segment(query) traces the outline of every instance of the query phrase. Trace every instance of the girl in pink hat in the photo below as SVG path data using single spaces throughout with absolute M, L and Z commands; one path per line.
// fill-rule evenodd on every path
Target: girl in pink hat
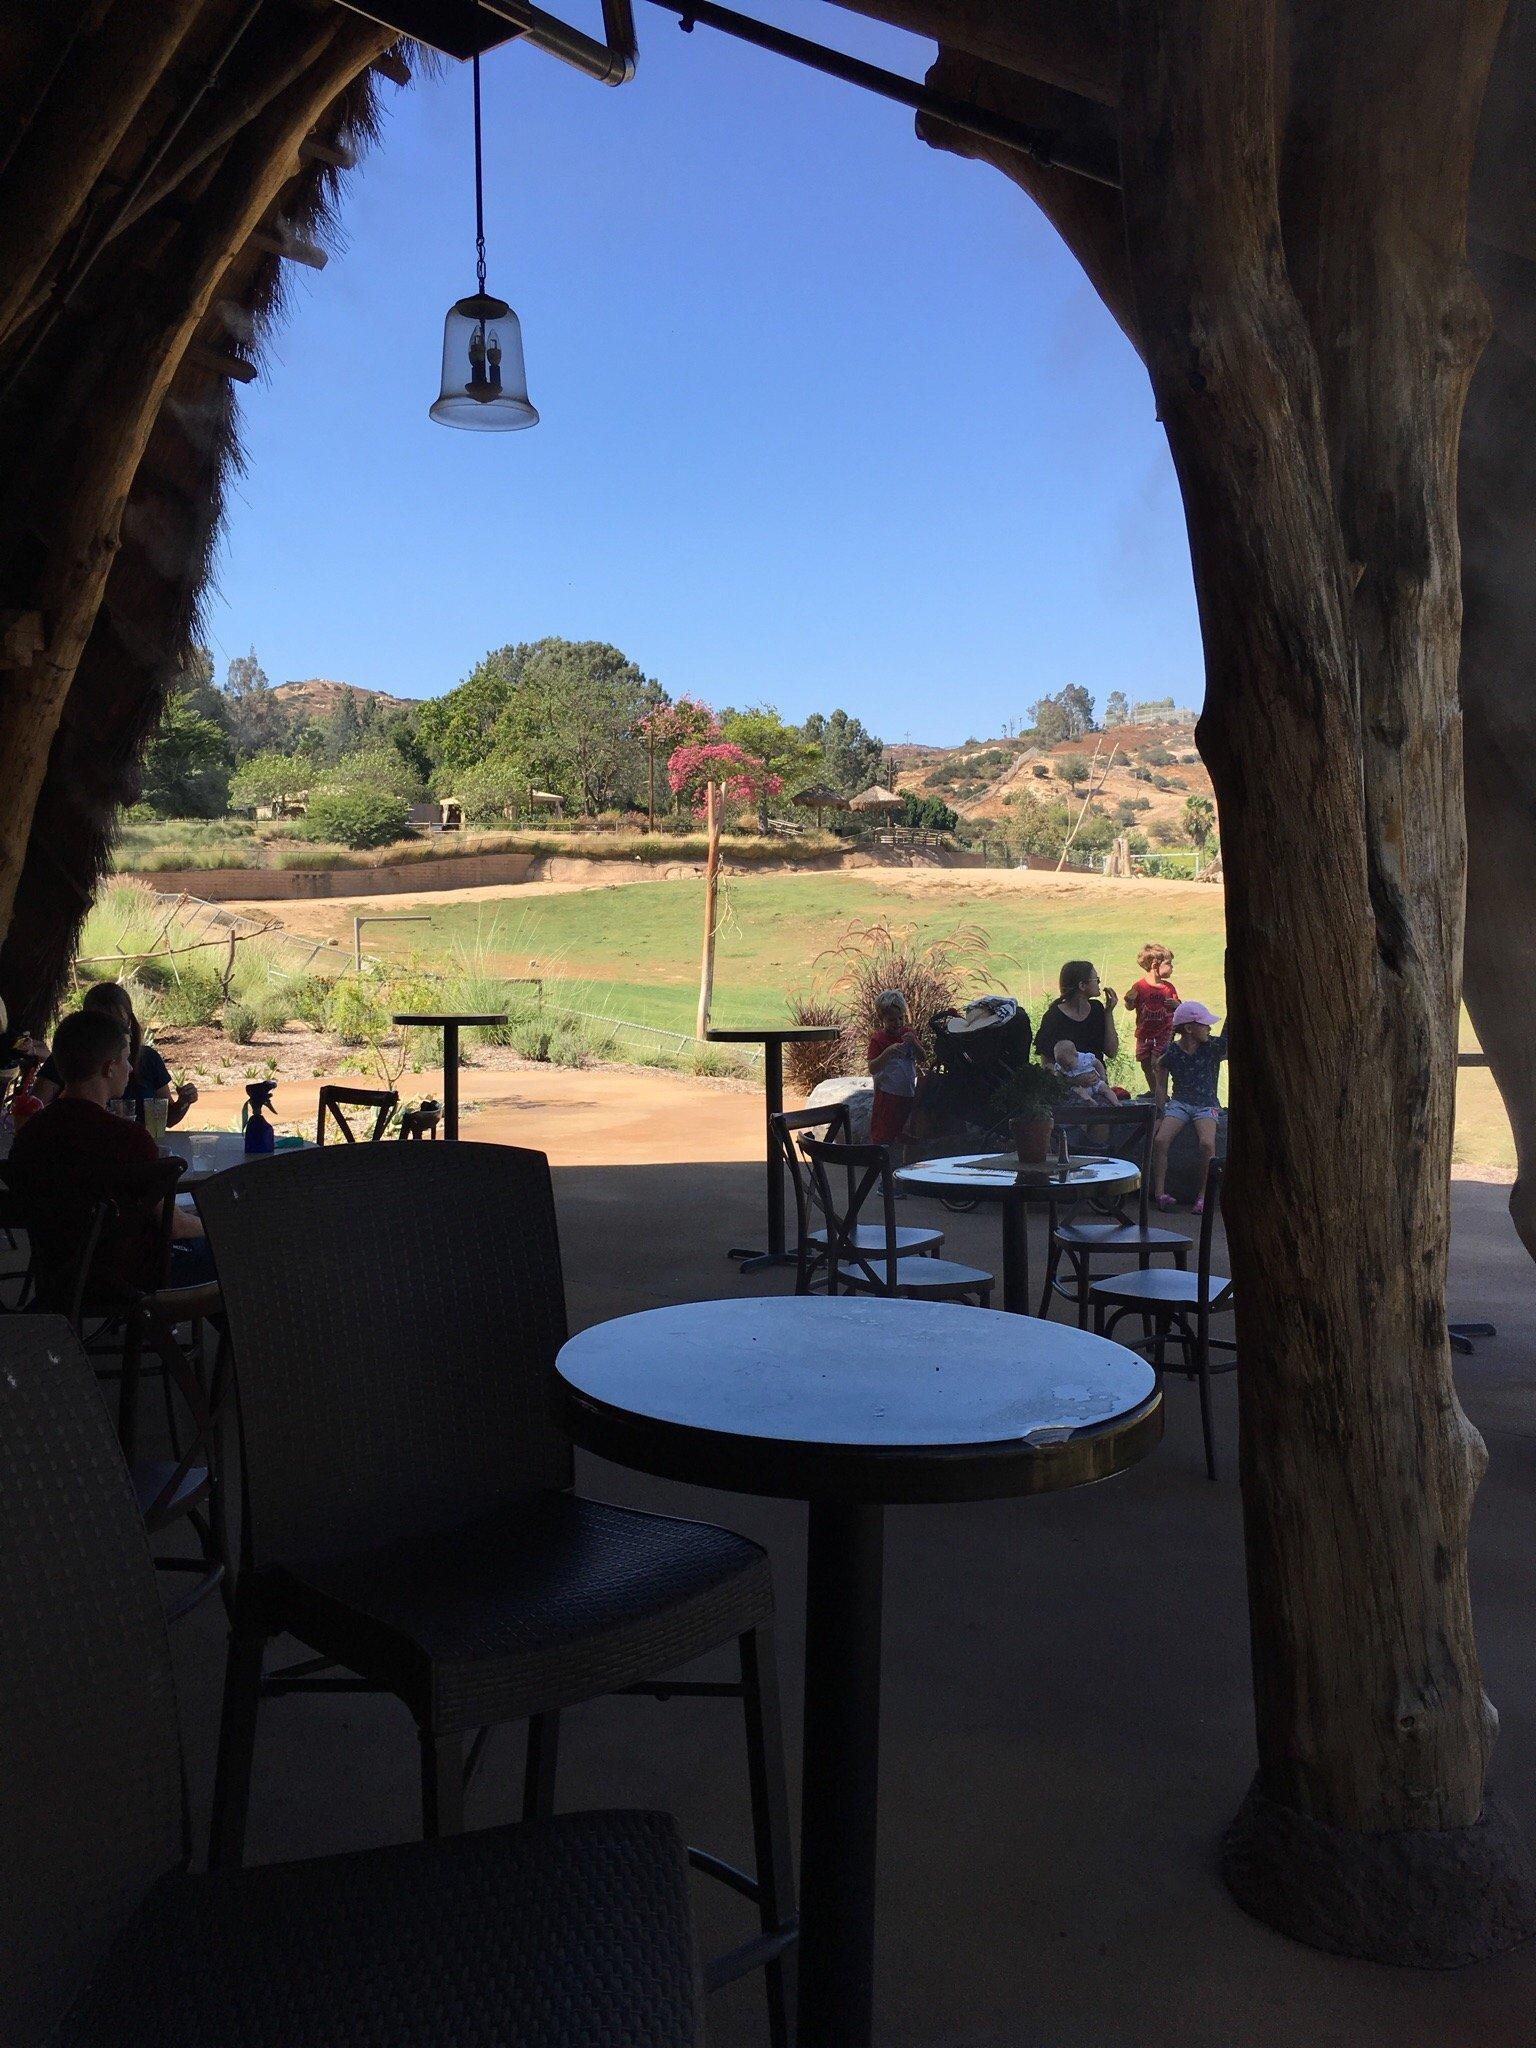
M 1203 1003 L 1182 1000 L 1172 1016 L 1173 1038 L 1162 1058 L 1170 1094 L 1155 1134 L 1152 1164 L 1152 1193 L 1158 1210 L 1172 1209 L 1176 1203 L 1165 1191 L 1168 1155 L 1179 1129 L 1188 1122 L 1194 1126 L 1201 1153 L 1201 1194 L 1194 1204 L 1195 1213 L 1202 1213 L 1205 1172 L 1214 1156 L 1219 1113 L 1218 1074 L 1227 1050 L 1226 1033 L 1214 1035 L 1218 1019 Z

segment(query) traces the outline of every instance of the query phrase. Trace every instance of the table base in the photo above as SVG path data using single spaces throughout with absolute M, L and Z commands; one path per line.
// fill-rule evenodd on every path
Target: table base
M 883 1558 L 883 1507 L 812 1501 L 809 1515 L 802 1811 L 798 2048 L 868 2048 L 872 2042 Z

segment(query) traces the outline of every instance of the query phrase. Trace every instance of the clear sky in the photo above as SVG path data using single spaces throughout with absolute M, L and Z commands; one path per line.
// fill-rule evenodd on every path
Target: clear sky
M 670 690 L 721 703 L 773 702 L 789 718 L 841 704 L 889 741 L 990 736 L 1064 682 L 1199 705 L 1202 666 L 1181 507 L 1145 372 L 1047 223 L 1000 173 L 918 144 L 905 110 L 640 4 L 639 76 L 613 91 L 515 43 L 483 59 L 490 286 L 521 314 L 537 428 L 508 436 L 462 433 L 431 424 L 446 306 L 474 287 L 469 68 L 384 90 L 385 132 L 345 199 L 346 247 L 321 275 L 292 268 L 292 310 L 271 346 L 265 380 L 243 392 L 248 474 L 235 482 L 209 626 L 218 667 L 253 643 L 272 681 L 320 675 L 416 697 L 451 688 L 489 647 L 548 634 L 611 640 Z M 763 0 L 759 13 L 918 77 L 933 47 L 814 0 Z

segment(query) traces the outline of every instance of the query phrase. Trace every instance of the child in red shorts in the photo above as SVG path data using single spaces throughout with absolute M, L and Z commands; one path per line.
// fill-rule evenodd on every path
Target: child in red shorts
M 916 1094 L 918 1067 L 923 1055 L 915 1033 L 910 1026 L 907 1004 L 898 990 L 886 990 L 875 999 L 877 1027 L 868 1042 L 868 1067 L 875 1084 L 870 1133 L 871 1143 L 897 1145 L 911 1113 Z
M 1134 1013 L 1136 1024 L 1136 1055 L 1155 1103 L 1161 1107 L 1166 1092 L 1167 1078 L 1162 1059 L 1171 1041 L 1173 1014 L 1181 998 L 1171 979 L 1174 956 L 1166 946 L 1151 942 L 1142 947 L 1137 957 L 1143 976 L 1125 993 L 1125 1006 Z

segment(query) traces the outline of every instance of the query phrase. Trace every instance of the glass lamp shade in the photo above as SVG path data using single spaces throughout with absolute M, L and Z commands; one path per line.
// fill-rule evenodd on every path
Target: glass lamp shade
M 520 323 L 504 300 L 478 293 L 457 301 L 445 319 L 441 393 L 430 409 L 430 417 L 441 424 L 477 431 L 510 431 L 537 425 L 540 416 L 528 399 Z

